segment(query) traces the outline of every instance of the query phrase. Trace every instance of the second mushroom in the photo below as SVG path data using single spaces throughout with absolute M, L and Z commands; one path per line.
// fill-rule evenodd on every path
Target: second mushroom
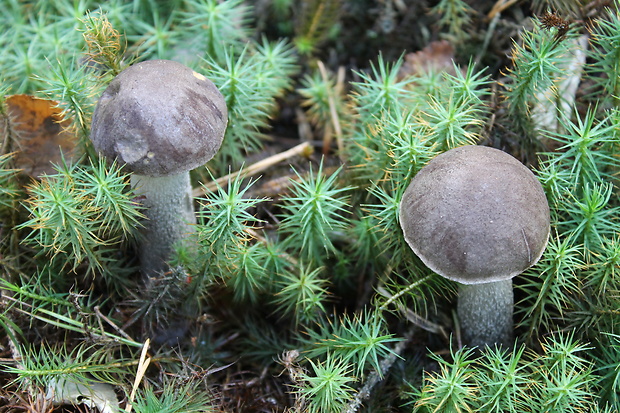
M 153 276 L 165 269 L 166 262 L 174 245 L 186 238 L 192 231 L 196 220 L 193 207 L 189 171 L 204 164 L 216 154 L 222 144 L 228 116 L 225 100 L 214 84 L 204 76 L 177 62 L 166 60 L 153 60 L 136 64 L 124 70 L 111 82 L 98 101 L 92 120 L 91 139 L 96 150 L 108 158 L 117 160 L 133 173 L 131 180 L 137 194 L 143 196 L 147 219 L 139 253 L 142 273 L 146 276 Z
M 541 184 L 530 170 L 513 157 L 499 150 L 481 146 L 464 146 L 440 154 L 419 171 L 404 193 L 400 208 L 400 223 L 407 243 L 424 264 L 439 275 L 460 283 L 457 310 L 465 342 L 472 346 L 509 346 L 513 335 L 513 299 L 512 278 L 536 263 L 545 249 L 550 231 L 550 217 L 548 204 Z

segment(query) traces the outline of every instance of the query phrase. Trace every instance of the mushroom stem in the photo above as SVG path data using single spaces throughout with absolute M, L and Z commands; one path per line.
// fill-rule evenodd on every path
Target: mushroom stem
M 157 177 L 151 177 L 134 173 L 131 178 L 131 184 L 138 196 L 144 196 L 145 215 L 148 219 L 142 234 L 139 257 L 142 274 L 147 277 L 155 275 L 159 272 L 165 271 L 167 261 L 174 245 L 186 238 L 196 230 L 194 226 L 196 222 L 192 199 L 192 190 L 188 171 L 180 174 Z
M 460 284 L 457 310 L 465 343 L 481 348 L 494 345 L 506 348 L 510 346 L 513 336 L 513 309 L 514 299 L 512 279 L 501 281 L 471 285 Z

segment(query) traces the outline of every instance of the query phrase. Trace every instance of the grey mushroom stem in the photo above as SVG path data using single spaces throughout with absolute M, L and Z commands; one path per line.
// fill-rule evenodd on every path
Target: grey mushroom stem
M 175 245 L 189 237 L 195 230 L 196 221 L 192 199 L 192 190 L 188 171 L 180 174 L 158 177 L 151 177 L 134 173 L 131 178 L 131 184 L 136 194 L 144 197 L 145 214 L 148 220 L 143 231 L 139 255 L 141 272 L 146 276 L 153 276 L 165 270 L 167 261 Z
M 514 297 L 512 279 L 487 283 L 466 285 L 460 283 L 459 290 L 459 297 L 457 307 L 458 314 L 464 341 L 470 345 L 481 348 L 494 345 L 507 348 L 513 340 L 513 319 Z

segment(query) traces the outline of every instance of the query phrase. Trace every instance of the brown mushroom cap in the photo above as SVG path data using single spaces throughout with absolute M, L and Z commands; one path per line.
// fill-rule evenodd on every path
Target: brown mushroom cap
M 91 131 L 91 136 L 95 149 L 107 157 L 127 165 L 128 169 L 138 174 L 150 176 L 161 176 L 182 173 L 204 164 L 213 157 L 221 145 L 227 123 L 227 110 L 225 100 L 217 88 L 210 80 L 179 63 L 166 60 L 152 60 L 133 65 L 121 72 L 109 85 L 100 98 L 93 116 Z
M 481 146 L 463 146 L 440 154 L 420 170 L 404 193 L 400 208 L 400 222 L 406 241 L 419 258 L 431 269 L 446 278 L 465 284 L 476 284 L 507 280 L 520 273 L 537 262 L 546 246 L 550 230 L 549 207 L 541 184 L 530 170 L 513 157 L 499 150 Z

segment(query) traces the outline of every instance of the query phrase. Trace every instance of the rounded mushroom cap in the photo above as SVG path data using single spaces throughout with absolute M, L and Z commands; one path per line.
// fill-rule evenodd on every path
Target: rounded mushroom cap
M 123 71 L 111 82 L 98 101 L 92 120 L 91 136 L 95 149 L 107 157 L 127 165 L 128 169 L 141 175 L 160 176 L 182 173 L 204 164 L 216 154 L 222 142 L 227 123 L 227 110 L 225 100 L 217 88 L 210 80 L 177 62 L 165 60 L 152 60 L 133 65 Z
M 481 146 L 463 146 L 440 154 L 420 170 L 404 193 L 400 207 L 400 222 L 406 241 L 417 256 L 431 269 L 446 278 L 465 284 L 476 284 L 507 280 L 527 269 L 538 261 L 546 246 L 550 230 L 549 207 L 541 184 L 530 170 L 513 157 L 499 150 Z

